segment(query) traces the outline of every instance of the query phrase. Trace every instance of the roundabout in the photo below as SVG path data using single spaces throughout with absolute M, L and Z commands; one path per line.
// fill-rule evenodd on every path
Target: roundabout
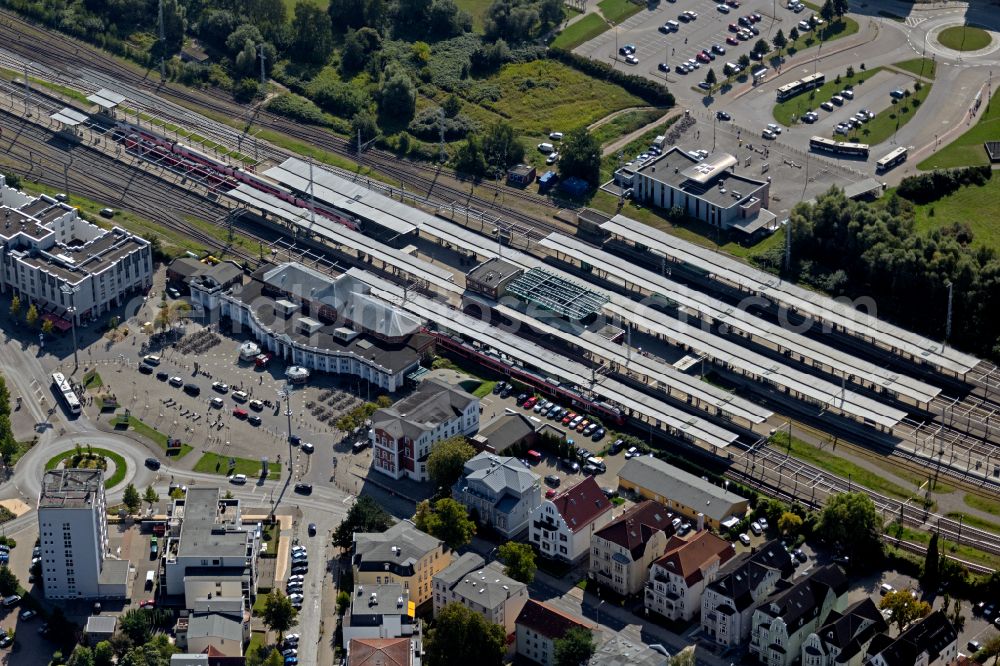
M 110 490 L 122 482 L 125 477 L 128 467 L 123 457 L 117 453 L 106 449 L 93 447 L 89 445 L 83 446 L 78 444 L 76 448 L 57 454 L 47 461 L 45 465 L 45 471 L 62 468 L 103 469 L 105 481 L 105 489 Z
M 973 52 L 985 49 L 992 43 L 993 39 L 989 32 L 982 28 L 963 24 L 951 26 L 943 29 L 937 34 L 935 39 L 940 45 L 955 51 L 966 52 Z

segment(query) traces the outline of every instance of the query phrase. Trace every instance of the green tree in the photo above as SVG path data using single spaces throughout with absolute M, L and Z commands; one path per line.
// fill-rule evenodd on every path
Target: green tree
M 18 295 L 13 295 L 9 309 L 10 315 L 16 318 L 19 315 L 21 307 L 21 301 Z
M 768 52 L 770 48 L 766 40 L 760 38 L 755 44 L 752 51 L 761 55 L 762 56 Z
M 348 511 L 344 519 L 333 533 L 333 542 L 335 546 L 345 549 L 350 548 L 353 542 L 353 536 L 355 532 L 370 533 L 380 533 L 392 526 L 393 522 L 392 516 L 376 501 L 371 496 L 361 495 L 355 502 Z
M 880 562 L 883 552 L 883 545 L 880 537 L 881 525 L 874 503 L 866 494 L 860 492 L 836 494 L 826 505 L 821 516 L 817 531 L 819 535 L 827 544 L 840 551 L 851 551 L 853 561 L 875 566 Z
M 365 25 L 374 25 L 367 22 L 365 0 L 331 0 L 329 4 L 328 11 L 332 27 L 339 31 L 347 31 L 361 27 Z
M 357 30 L 349 30 L 345 36 L 343 46 L 341 50 L 341 65 L 343 73 L 349 76 L 361 70 L 368 62 L 371 56 L 382 49 L 382 38 L 379 32 L 369 27 L 364 27 Z
M 489 170 L 496 174 L 503 174 L 510 167 L 524 161 L 524 147 L 518 140 L 513 127 L 506 122 L 498 121 L 487 128 L 482 137 L 482 149 Z
M 455 169 L 460 173 L 466 174 L 471 176 L 478 177 L 485 175 L 487 166 L 480 139 L 476 136 L 472 135 L 464 142 L 459 146 L 455 153 L 454 160 Z
M 588 662 L 595 652 L 596 647 L 592 632 L 585 628 L 576 626 L 571 628 L 560 638 L 554 641 L 554 657 L 556 666 L 582 666 Z
M 402 67 L 392 67 L 383 80 L 379 93 L 379 109 L 382 116 L 401 122 L 407 122 L 412 119 L 415 111 L 416 97 L 416 88 L 412 80 Z
M 799 33 L 796 27 L 794 25 L 790 30 L 789 35 L 789 39 L 794 43 L 799 37 Z
M 26 316 L 26 323 L 31 327 L 35 326 L 39 318 L 39 313 L 36 305 L 32 303 L 29 307 Z
M 889 592 L 883 597 L 879 605 L 880 609 L 886 609 L 891 611 L 890 622 L 896 625 L 897 632 L 901 632 L 913 621 L 927 616 L 931 611 L 930 605 L 926 602 L 914 598 L 910 590 L 901 589 Z
M 833 0 L 834 12 L 839 19 L 849 12 L 849 4 L 848 0 Z
M 940 570 L 939 534 L 935 531 L 931 536 L 925 555 L 925 560 L 922 572 L 921 582 L 924 589 L 933 591 L 937 589 L 939 580 Z
M 119 619 L 119 630 L 135 645 L 141 645 L 149 641 L 152 636 L 153 626 L 152 617 L 152 613 L 145 609 L 133 609 L 125 612 Z
M 138 512 L 141 506 L 142 498 L 138 491 L 132 483 L 129 483 L 126 487 L 123 493 L 123 503 L 130 514 L 134 514 Z
M 440 441 L 433 445 L 427 460 L 427 472 L 436 487 L 450 488 L 459 478 L 463 471 L 465 463 L 475 455 L 476 451 L 468 442 L 464 435 L 459 435 Z
M 425 645 L 425 655 L 428 666 L 450 666 L 454 664 L 475 664 L 479 666 L 501 666 L 505 652 L 505 631 L 502 626 L 487 622 L 483 616 L 457 603 L 448 603 L 439 613 L 433 628 L 428 630 Z
M 436 501 L 432 506 L 427 499 L 418 504 L 414 520 L 416 527 L 442 540 L 452 549 L 457 549 L 469 544 L 476 531 L 476 525 L 468 516 L 467 508 L 452 498 L 445 498 Z
M 772 43 L 777 50 L 780 55 L 783 50 L 787 45 L 788 41 L 781 29 L 779 29 L 776 33 L 772 39 Z
M 89 647 L 84 645 L 78 645 L 74 650 L 68 662 L 67 661 L 68 666 L 95 666 L 95 659 L 93 650 Z
M 704 81 L 710 85 L 710 86 L 714 86 L 717 81 L 717 77 L 715 71 L 714 73 L 714 68 L 710 68 L 706 74 Z
M 297 612 L 286 595 L 279 590 L 272 590 L 266 597 L 262 619 L 269 630 L 274 631 L 281 635 L 294 624 Z
M 146 489 L 144 495 L 143 500 L 151 506 L 159 501 L 159 495 L 150 484 Z
M 592 186 L 599 184 L 601 160 L 601 146 L 595 137 L 583 126 L 569 132 L 564 138 L 559 165 L 560 174 L 563 178 L 576 177 L 583 179 Z
M 99 641 L 94 648 L 94 662 L 95 666 L 111 666 L 114 658 L 114 650 L 111 643 L 107 641 Z
M 337 596 L 336 601 L 338 616 L 343 616 L 351 605 L 351 597 L 349 593 L 345 591 L 341 591 Z
M 670 666 L 696 666 L 696 645 L 689 645 L 672 657 L 670 661 Z
M 50 334 L 54 331 L 54 326 L 53 322 L 49 319 L 44 319 L 41 326 L 41 331 L 46 334 Z
M 330 15 L 312 1 L 296 3 L 292 25 L 292 30 L 294 37 L 292 55 L 298 60 L 315 64 L 322 64 L 328 59 L 333 49 L 333 36 Z
M 823 19 L 829 23 L 833 21 L 835 14 L 835 8 L 832 0 L 825 0 L 820 10 L 820 15 Z
M 373 113 L 369 110 L 365 109 L 353 115 L 351 122 L 351 138 L 352 142 L 356 142 L 359 138 L 363 143 L 375 138 L 379 133 L 377 121 Z
M 738 60 L 738 64 L 744 69 L 750 65 L 750 59 L 748 54 L 744 53 L 739 56 Z
M 499 557 L 505 564 L 504 573 L 515 580 L 527 584 L 533 581 L 537 567 L 535 552 L 530 544 L 509 541 L 499 547 L 498 553 Z
M 16 576 L 10 568 L 6 565 L 2 565 L 0 568 L 0 595 L 9 596 L 17 593 L 20 584 Z

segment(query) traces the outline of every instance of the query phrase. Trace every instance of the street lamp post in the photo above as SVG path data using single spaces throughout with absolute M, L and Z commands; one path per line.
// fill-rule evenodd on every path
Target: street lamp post
M 74 361 L 74 373 L 78 368 L 78 348 L 76 334 L 76 318 L 75 295 L 79 290 L 79 287 L 71 287 L 64 283 L 60 288 L 61 292 L 69 296 L 70 300 L 70 307 L 68 311 L 71 315 L 71 324 Z
M 278 390 L 278 399 L 284 398 L 286 402 L 286 408 L 285 413 L 287 417 L 288 425 L 288 442 L 291 443 L 292 439 L 292 418 L 291 420 L 292 411 L 290 405 L 290 396 L 291 390 L 290 386 L 287 382 L 283 388 Z

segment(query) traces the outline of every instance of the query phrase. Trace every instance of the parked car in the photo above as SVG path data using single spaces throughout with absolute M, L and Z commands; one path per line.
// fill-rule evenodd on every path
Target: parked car
M 562 459 L 561 462 L 564 469 L 572 473 L 576 473 L 580 471 L 580 466 L 578 462 L 568 459 Z
M 732 116 L 728 113 L 720 110 L 716 114 L 716 119 L 720 121 L 730 121 Z
M 220 393 L 227 393 L 229 390 L 229 385 L 218 381 L 211 384 L 212 389 Z
M 247 483 L 247 476 L 244 474 L 235 474 L 230 479 L 231 483 L 239 485 L 243 485 Z
M 624 60 L 627 64 L 632 65 L 638 65 L 639 61 L 636 56 L 630 54 L 630 55 L 625 56 Z
M 609 450 L 611 455 L 616 455 L 624 446 L 624 440 L 620 439 L 616 439 L 612 444 Z
M 262 425 L 262 418 L 258 415 L 255 414 L 248 416 L 247 420 L 251 425 L 258 426 Z
M 743 533 L 739 535 L 739 541 L 745 546 L 749 546 L 751 542 L 750 539 L 749 535 L 745 533 Z
M 545 483 L 553 487 L 558 487 L 561 483 L 560 477 L 554 474 L 552 474 L 545 477 Z
M 832 103 L 828 101 L 826 101 L 820 104 L 821 108 L 829 112 L 831 112 L 835 109 Z
M 750 528 L 755 536 L 761 536 L 763 530 L 762 529 L 759 523 L 755 521 L 751 523 Z
M 619 48 L 619 54 L 625 56 L 633 54 L 636 52 L 636 46 L 633 44 L 625 44 Z
M 191 383 L 185 384 L 183 389 L 186 394 L 193 396 L 198 396 L 200 393 L 200 388 L 197 384 Z
M 160 381 L 167 381 L 169 377 L 168 373 L 164 371 L 160 371 L 156 373 L 156 378 Z
M 301 444 L 301 450 L 305 453 L 310 454 L 315 451 L 315 447 L 312 443 L 306 442 Z
M 780 125 L 773 123 L 767 123 L 766 128 L 770 130 L 776 134 L 782 134 L 782 128 Z
M 243 409 L 238 407 L 234 407 L 232 413 L 234 417 L 241 419 L 246 419 L 248 416 L 248 412 Z
M 606 434 L 606 430 L 602 427 L 598 427 L 592 435 L 592 441 L 599 441 L 604 438 Z
M 25 621 L 31 620 L 37 615 L 36 611 L 29 609 L 25 609 L 20 612 L 18 616 L 20 620 Z
M 312 494 L 312 484 L 306 483 L 297 483 L 294 487 L 295 493 L 306 494 Z
M 716 8 L 720 13 L 727 14 L 730 12 L 730 8 L 726 5 L 724 4 L 720 4 L 716 6 Z
M 309 523 L 307 528 L 307 532 L 309 536 L 316 536 L 317 532 L 317 525 L 314 523 Z
M 184 382 L 182 378 L 178 376 L 174 376 L 169 378 L 169 384 L 175 387 L 179 387 L 183 386 Z
M 154 368 L 146 363 L 140 364 L 138 369 L 141 374 L 146 374 L 148 375 L 154 373 Z
M 890 97 L 897 99 L 902 99 L 905 95 L 904 91 L 900 89 L 896 89 L 890 92 Z
M 736 46 L 739 44 L 739 40 L 736 38 L 732 36 L 727 36 L 725 42 L 726 40 L 726 43 L 732 46 Z
M 532 396 L 526 393 L 521 393 L 516 397 L 515 403 L 520 406 Z
M 762 138 L 770 140 L 776 139 L 777 135 L 772 131 L 768 129 L 762 130 Z

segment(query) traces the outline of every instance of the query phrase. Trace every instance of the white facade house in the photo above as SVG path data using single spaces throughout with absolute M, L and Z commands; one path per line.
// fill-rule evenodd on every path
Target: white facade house
M 803 641 L 801 649 L 801 666 L 862 666 L 865 656 L 874 637 L 889 630 L 887 622 L 871 598 L 867 596 L 847 607 L 842 613 L 832 609 L 822 624 Z
M 480 400 L 458 387 L 433 379 L 422 381 L 416 391 L 391 407 L 377 410 L 372 416 L 372 428 L 369 436 L 373 446 L 372 468 L 394 479 L 405 477 L 424 482 L 429 476 L 425 465 L 434 443 L 458 435 L 472 436 L 479 430 Z
M 581 482 L 550 499 L 546 499 L 532 512 L 529 530 L 529 541 L 543 557 L 571 562 L 578 561 L 589 553 L 591 540 L 595 532 L 609 523 L 612 518 L 612 505 L 591 475 Z
M 644 604 L 647 611 L 654 612 L 670 620 L 690 621 L 701 609 L 701 599 L 705 586 L 714 580 L 720 568 L 735 555 L 735 550 L 730 543 L 707 531 L 702 531 L 687 541 L 674 536 L 668 541 L 664 555 L 652 563 L 648 582 L 645 589 Z
M 876 635 L 869 645 L 865 666 L 950 666 L 958 655 L 958 634 L 942 610 L 938 610 L 906 629 L 894 639 L 886 633 Z
M 109 545 L 103 471 L 89 469 L 58 469 L 45 472 L 38 503 L 38 515 L 41 565 L 45 596 L 50 600 L 127 598 L 128 561 L 109 558 L 108 552 Z
M 673 515 L 662 505 L 648 499 L 626 510 L 592 535 L 589 574 L 590 578 L 624 596 L 640 593 L 646 584 L 652 562 L 663 554 L 668 540 L 675 532 L 671 522 Z
M 770 666 L 789 666 L 799 660 L 803 643 L 831 611 L 840 611 L 844 609 L 848 587 L 848 582 L 842 569 L 834 564 L 813 569 L 808 575 L 789 586 L 778 590 L 764 601 L 755 611 L 752 620 L 750 652 L 756 655 L 760 663 Z
M 4 177 L 0 174 L 0 292 L 18 295 L 27 309 L 26 301 L 36 305 L 39 312 L 54 318 L 54 323 L 60 328 L 74 318 L 77 323 L 92 319 L 126 303 L 129 298 L 145 292 L 152 284 L 152 252 L 148 241 L 118 227 L 105 230 L 80 218 L 76 208 L 45 195 L 35 198 L 7 186 Z
M 370 639 L 375 638 L 390 639 L 411 636 L 418 631 L 414 604 L 410 599 L 408 591 L 397 583 L 370 586 L 356 585 L 353 592 L 351 606 L 343 621 L 343 645 L 346 649 L 353 639 Z
M 761 545 L 753 552 L 741 554 L 733 558 L 719 570 L 715 581 L 707 585 L 702 595 L 701 614 L 701 630 L 719 645 L 729 647 L 740 645 L 748 639 L 751 629 L 751 621 L 754 610 L 775 590 L 779 582 L 790 577 L 794 570 L 790 554 L 774 539 Z
M 541 489 L 539 476 L 530 471 L 517 459 L 483 452 L 466 462 L 463 475 L 453 487 L 452 492 L 453 498 L 466 506 L 470 512 L 475 511 L 481 523 L 488 525 L 507 538 L 513 538 L 528 528 L 529 518 L 541 502 Z
M 486 564 L 482 557 L 474 553 L 465 553 L 454 561 L 451 565 L 434 576 L 434 589 L 433 606 L 435 618 L 447 604 L 458 603 L 480 615 L 488 622 L 503 626 L 508 636 L 514 635 L 515 621 L 528 599 L 527 585 L 507 576 L 502 565 L 495 561 Z

